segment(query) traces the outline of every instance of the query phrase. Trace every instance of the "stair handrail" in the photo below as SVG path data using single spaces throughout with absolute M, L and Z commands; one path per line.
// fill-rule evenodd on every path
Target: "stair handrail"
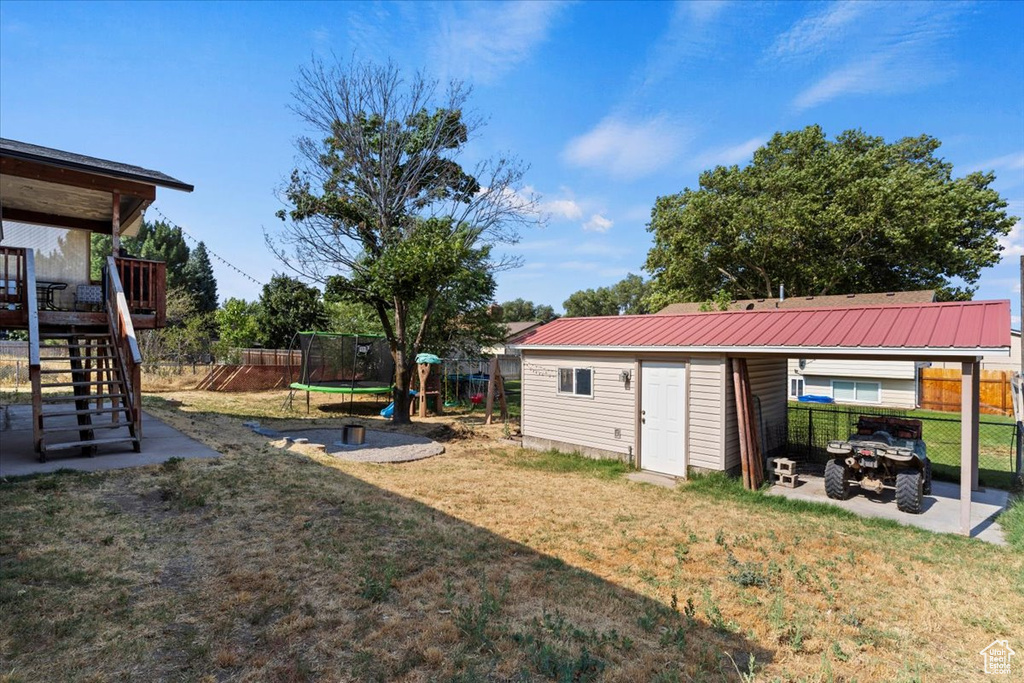
M 138 344 L 129 306 L 119 276 L 116 262 L 114 256 L 108 256 L 106 272 L 106 306 L 110 328 L 114 337 L 117 359 L 122 365 L 122 375 L 129 391 L 129 402 L 130 418 L 137 432 L 137 436 L 141 437 L 141 367 L 143 360 Z

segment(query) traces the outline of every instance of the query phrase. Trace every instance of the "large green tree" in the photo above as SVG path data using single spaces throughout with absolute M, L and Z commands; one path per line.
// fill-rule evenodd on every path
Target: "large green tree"
M 502 309 L 502 318 L 504 322 L 524 322 L 540 321 L 547 322 L 557 317 L 551 305 L 535 304 L 531 301 L 518 298 L 500 304 Z
M 221 351 L 225 353 L 235 348 L 250 348 L 261 342 L 261 338 L 259 318 L 260 307 L 258 302 L 251 302 L 237 298 L 229 298 L 224 302 L 223 306 L 216 311 L 215 315 Z
M 516 240 L 518 226 L 534 219 L 535 201 L 518 191 L 523 172 L 517 161 L 505 158 L 482 161 L 468 173 L 457 161 L 480 123 L 464 114 L 469 92 L 456 82 L 444 88 L 418 74 L 405 79 L 396 67 L 367 64 L 331 67 L 316 60 L 299 74 L 293 110 L 315 131 L 316 138 L 301 138 L 297 145 L 301 161 L 283 195 L 290 208 L 278 215 L 285 221 L 283 231 L 267 238 L 270 246 L 286 265 L 309 279 L 325 284 L 334 275 L 334 290 L 346 300 L 370 305 L 376 312 L 395 361 L 395 422 L 408 421 L 408 392 L 416 354 L 424 347 L 442 307 L 447 320 L 469 320 L 476 303 L 444 298 L 459 281 L 480 270 L 490 272 L 509 263 L 492 261 L 487 245 Z
M 796 131 L 775 134 L 746 167 L 720 166 L 700 174 L 699 188 L 657 198 L 649 228 L 655 237 L 645 267 L 654 277 L 649 303 L 655 307 L 675 301 L 707 301 L 724 292 L 733 298 L 772 297 L 783 284 L 788 295 L 800 296 L 934 288 L 943 300 L 970 298 L 982 269 L 999 262 L 999 237 L 1007 234 L 1016 219 L 1006 214 L 1006 203 L 991 186 L 995 175 L 978 171 L 955 179 L 951 164 L 935 154 L 941 142 L 927 134 L 891 142 L 852 129 L 829 141 L 819 125 Z
M 162 261 L 167 264 L 167 284 L 168 288 L 187 287 L 185 268 L 190 256 L 190 250 L 185 240 L 182 230 L 163 221 L 150 222 L 143 220 L 136 237 L 121 237 L 121 249 L 135 257 Z M 111 236 L 94 233 L 91 236 L 91 277 L 97 281 L 100 277 L 100 270 L 111 253 Z
M 650 312 L 647 303 L 650 283 L 636 274 L 628 274 L 624 279 L 612 286 L 581 290 L 573 293 L 563 304 L 567 317 L 585 317 L 642 314 Z
M 322 331 L 327 327 L 328 319 L 320 291 L 296 279 L 283 275 L 276 275 L 263 287 L 256 316 L 256 322 L 259 329 L 259 340 L 266 348 L 289 348 L 295 334 L 301 331 Z

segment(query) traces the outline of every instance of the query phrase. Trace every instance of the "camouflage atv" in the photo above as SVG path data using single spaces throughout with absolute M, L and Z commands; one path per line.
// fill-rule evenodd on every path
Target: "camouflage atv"
M 923 496 L 931 493 L 931 464 L 927 456 L 926 445 L 922 438 L 922 421 L 890 417 L 860 416 L 856 432 L 844 441 L 829 441 L 827 452 L 836 456 L 825 465 L 825 490 L 830 499 L 844 500 L 850 497 L 854 485 L 869 491 L 880 492 L 885 488 L 894 489 L 898 510 L 918 515 L 922 510 Z

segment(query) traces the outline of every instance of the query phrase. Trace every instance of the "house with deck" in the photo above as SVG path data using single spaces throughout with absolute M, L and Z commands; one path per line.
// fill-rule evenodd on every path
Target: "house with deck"
M 7 139 L 0 139 L 0 329 L 27 331 L 33 415 L 33 443 L 41 461 L 54 451 L 78 449 L 92 456 L 100 445 L 123 445 L 139 452 L 142 446 L 141 358 L 136 331 L 165 326 L 166 263 L 119 256 L 120 237 L 137 234 L 147 207 L 156 199 L 157 187 L 191 192 L 194 187 L 158 171 Z M 105 254 L 102 277 L 97 282 L 90 278 L 90 237 L 94 232 L 112 236 L 112 254 Z M 61 347 L 64 354 L 41 356 L 42 346 Z M 73 417 L 77 425 L 69 439 L 67 428 L 56 424 Z

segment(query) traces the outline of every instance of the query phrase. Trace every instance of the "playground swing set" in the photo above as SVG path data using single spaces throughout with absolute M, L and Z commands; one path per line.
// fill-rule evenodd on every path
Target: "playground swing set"
M 296 354 L 289 352 L 285 378 L 290 390 L 284 405 L 291 409 L 295 391 L 305 391 L 307 414 L 310 409 L 310 392 L 345 395 L 349 397 L 349 416 L 352 412 L 356 394 L 382 396 L 393 393 L 394 363 L 386 338 L 380 335 L 318 332 L 306 331 L 294 335 L 289 351 L 299 351 L 299 363 L 292 363 Z M 410 414 L 418 407 L 418 415 L 426 418 L 428 401 L 433 397 L 437 416 L 445 409 L 469 405 L 471 411 L 485 402 L 485 424 L 492 424 L 494 400 L 498 399 L 502 420 L 508 419 L 507 397 L 497 358 L 486 360 L 442 360 L 437 355 L 422 353 L 417 356 L 418 390 L 411 390 Z M 393 418 L 394 404 L 393 400 L 380 414 L 385 417 Z

